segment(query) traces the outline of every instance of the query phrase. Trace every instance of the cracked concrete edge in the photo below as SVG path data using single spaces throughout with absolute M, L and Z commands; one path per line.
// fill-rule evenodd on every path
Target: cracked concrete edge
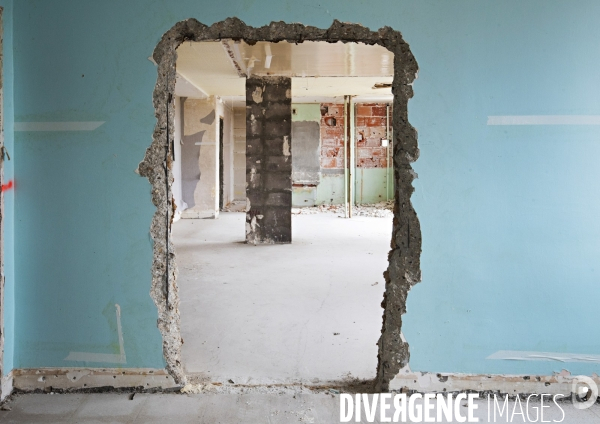
M 295 23 L 274 22 L 259 28 L 250 27 L 236 17 L 207 26 L 194 19 L 180 21 L 164 34 L 153 53 L 153 59 L 157 63 L 158 78 L 153 94 L 156 122 L 152 143 L 138 169 L 138 173 L 148 178 L 152 187 L 152 200 L 157 209 L 153 218 L 150 232 L 154 242 L 153 249 L 152 282 L 151 295 L 158 309 L 158 325 L 163 338 L 163 352 L 168 370 L 178 384 L 185 384 L 187 380 L 181 362 L 181 346 L 179 302 L 176 280 L 176 265 L 171 240 L 167 247 L 166 235 L 171 226 L 173 205 L 172 196 L 167 197 L 165 162 L 168 133 L 173 134 L 173 121 L 176 50 L 183 41 L 219 41 L 223 39 L 243 40 L 251 45 L 259 41 L 276 42 L 283 41 L 299 43 L 304 41 L 351 42 L 381 45 L 394 53 L 395 61 L 393 86 L 394 102 L 393 126 L 395 135 L 394 156 L 396 187 L 396 199 L 394 211 L 394 221 L 388 269 L 385 273 L 386 289 L 382 305 L 384 309 L 382 331 L 379 342 L 377 388 L 383 391 L 389 390 L 389 383 L 408 362 L 409 354 L 408 344 L 401 339 L 401 316 L 406 310 L 406 297 L 411 286 L 420 280 L 421 233 L 418 219 L 410 201 L 413 190 L 412 182 L 416 175 L 409 164 L 418 158 L 417 132 L 408 122 L 408 101 L 413 95 L 411 84 L 417 76 L 418 67 L 415 59 L 400 32 L 384 27 L 375 32 L 361 25 L 345 23 L 335 20 L 327 30 Z M 167 176 L 170 187 L 173 180 L 170 162 Z M 167 103 L 170 107 L 167 132 Z M 167 264 L 169 272 L 166 278 Z
M 61 390 L 72 390 L 102 388 L 110 389 L 131 388 L 157 389 L 164 390 L 181 388 L 165 369 L 131 368 L 42 368 L 40 369 L 17 369 L 12 372 L 13 384 L 16 390 L 27 392 L 38 390 L 48 391 Z
M 406 302 L 408 293 L 412 286 L 421 281 L 420 259 L 421 251 L 421 234 L 419 221 L 410 199 L 414 189 L 412 182 L 417 177 L 410 164 L 418 159 L 417 132 L 408 121 L 408 101 L 413 95 L 412 87 L 408 85 L 398 85 L 394 82 L 393 90 L 394 96 L 394 114 L 393 118 L 394 138 L 394 156 L 395 198 L 392 241 L 388 268 L 384 273 L 386 285 L 382 307 L 384 308 L 382 334 L 378 342 L 379 349 L 377 377 L 378 391 L 389 391 L 389 383 L 408 363 L 410 357 L 409 346 L 401 334 L 402 316 L 406 311 Z M 402 70 L 395 62 L 396 73 Z
M 406 366 L 390 383 L 390 390 L 401 392 L 440 393 L 470 392 L 507 394 L 511 396 L 533 394 L 555 394 L 570 395 L 573 383 L 578 377 L 565 370 L 548 375 L 525 375 L 477 374 L 449 373 L 437 373 L 412 371 Z M 600 377 L 594 373 L 590 378 L 596 383 L 600 385 Z

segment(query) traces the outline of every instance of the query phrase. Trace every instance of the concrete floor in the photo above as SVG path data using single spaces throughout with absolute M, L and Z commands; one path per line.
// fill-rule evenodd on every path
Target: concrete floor
M 331 213 L 293 216 L 293 243 L 289 245 L 252 246 L 244 243 L 245 213 L 221 213 L 217 220 L 180 220 L 173 225 L 173 238 L 176 249 L 179 277 L 181 328 L 184 341 L 182 354 L 184 366 L 188 374 L 223 382 L 231 380 L 238 384 L 264 384 L 280 382 L 306 382 L 313 383 L 351 378 L 369 379 L 375 377 L 377 362 L 377 342 L 381 331 L 384 284 L 382 273 L 386 269 L 393 219 L 364 217 L 345 219 Z
M 237 424 L 241 423 L 254 424 L 287 424 L 297 422 L 301 423 L 330 424 L 340 422 L 340 395 L 318 394 L 281 395 L 275 394 L 248 394 L 238 395 L 218 394 L 212 395 L 136 394 L 131 401 L 128 394 L 105 393 L 101 394 L 34 394 L 22 395 L 8 405 L 11 411 L 0 411 L 0 423 L 176 423 Z M 577 410 L 566 401 L 560 405 L 564 412 L 563 424 L 600 424 L 600 405 L 597 404 L 586 410 Z M 560 422 L 563 417 L 561 411 L 552 403 L 550 408 L 544 410 L 544 422 Z M 487 406 L 485 400 L 478 400 L 474 416 L 480 418 L 480 422 L 495 422 L 487 419 Z M 540 417 L 536 419 L 533 407 L 538 405 L 530 404 L 530 422 L 541 422 Z M 516 415 L 512 422 L 523 422 L 520 415 Z M 379 410 L 377 410 L 375 422 L 379 424 Z M 466 408 L 462 407 L 461 415 L 466 416 Z M 363 423 L 367 422 L 363 411 L 361 418 Z M 511 422 L 498 417 L 497 422 Z M 508 407 L 512 412 L 512 403 Z

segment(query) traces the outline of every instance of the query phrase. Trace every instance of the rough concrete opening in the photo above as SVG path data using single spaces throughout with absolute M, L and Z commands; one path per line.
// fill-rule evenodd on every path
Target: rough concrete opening
M 409 360 L 408 345 L 401 335 L 402 315 L 405 311 L 406 299 L 409 289 L 420 280 L 420 263 L 421 239 L 419 223 L 410 201 L 413 190 L 412 183 L 415 176 L 410 164 L 418 158 L 417 133 L 408 121 L 407 103 L 413 94 L 411 84 L 416 77 L 417 65 L 412 53 L 399 32 L 387 27 L 374 32 L 362 26 L 334 21 L 331 27 L 325 30 L 298 24 L 275 23 L 259 28 L 249 27 L 238 19 L 232 18 L 207 27 L 194 19 L 179 22 L 165 34 L 155 49 L 153 57 L 158 67 L 158 76 L 154 94 L 155 115 L 157 119 L 152 142 L 138 168 L 140 175 L 147 177 L 152 185 L 152 199 L 157 209 L 151 225 L 151 235 L 154 240 L 151 295 L 158 309 L 158 325 L 163 337 L 163 350 L 168 370 L 179 383 L 187 382 L 180 359 L 182 341 L 180 336 L 179 301 L 176 280 L 177 273 L 170 232 L 174 211 L 173 197 L 170 190 L 173 179 L 172 167 L 171 143 L 173 132 L 176 50 L 183 41 L 218 41 L 224 39 L 243 40 L 250 45 L 260 41 L 301 43 L 305 41 L 352 42 L 381 45 L 394 53 L 393 113 L 394 142 L 393 146 L 395 205 L 389 265 L 385 273 L 386 287 L 382 305 L 384 309 L 382 331 L 378 344 L 378 364 L 375 390 L 388 391 L 390 381 Z

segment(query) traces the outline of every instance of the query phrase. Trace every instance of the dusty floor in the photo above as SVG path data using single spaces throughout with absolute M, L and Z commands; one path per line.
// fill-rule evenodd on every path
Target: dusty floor
M 207 395 L 149 394 L 136 394 L 131 401 L 129 394 L 102 393 L 98 394 L 33 394 L 21 395 L 7 405 L 11 411 L 0 411 L 0 423 L 152 423 L 261 424 L 265 423 L 274 424 L 304 423 L 329 424 L 340 422 L 340 395 L 317 394 L 301 395 L 229 395 L 223 394 Z M 600 423 L 600 407 L 598 403 L 587 410 L 576 410 L 567 401 L 560 405 L 565 415 L 554 404 L 549 408 L 544 409 L 544 422 L 561 421 L 565 424 L 585 424 Z M 474 416 L 480 418 L 480 422 L 495 422 L 487 419 L 487 406 L 485 400 L 478 400 Z M 535 407 L 539 408 L 539 404 L 530 404 L 530 422 L 541 422 L 540 417 L 535 418 Z M 520 415 L 516 415 L 512 422 L 523 422 Z M 380 423 L 379 409 L 373 422 Z M 363 423 L 367 422 L 363 409 L 361 416 Z M 497 422 L 511 422 L 497 416 Z M 461 407 L 462 415 L 467 416 L 466 408 Z M 512 401 L 508 406 L 511 411 L 514 405 Z
M 293 216 L 293 244 L 287 245 L 253 246 L 244 244 L 244 213 L 221 213 L 218 220 L 180 220 L 172 226 L 179 273 L 181 324 L 184 342 L 182 356 L 185 369 L 190 374 L 200 375 L 215 381 L 255 384 L 279 382 L 316 382 L 352 378 L 369 379 L 375 376 L 377 361 L 377 342 L 381 329 L 383 311 L 380 306 L 384 289 L 383 272 L 386 268 L 391 234 L 392 218 L 357 217 L 350 219 L 339 218 L 335 213 L 324 213 Z

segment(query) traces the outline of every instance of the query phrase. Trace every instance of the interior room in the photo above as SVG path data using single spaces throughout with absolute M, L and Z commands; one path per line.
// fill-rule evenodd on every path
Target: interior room
M 392 231 L 393 180 L 392 153 L 392 102 L 393 54 L 381 46 L 358 43 L 305 42 L 301 44 L 259 42 L 254 45 L 224 39 L 219 42 L 185 42 L 177 49 L 172 190 L 176 208 L 172 232 L 178 270 L 177 283 L 181 300 L 182 359 L 186 374 L 194 381 L 253 383 L 322 383 L 355 380 L 373 381 L 377 372 L 377 341 L 380 336 L 384 279 Z M 268 104 L 262 113 L 267 117 L 275 117 L 284 128 L 285 136 L 270 130 L 266 147 L 258 151 L 253 133 L 257 97 L 273 96 L 262 85 L 260 95 L 248 91 L 248 79 L 289 77 L 291 88 L 282 92 L 284 103 Z M 272 222 L 266 222 L 267 204 L 256 214 L 255 191 L 264 190 L 284 208 Z M 252 235 L 252 226 L 275 226 L 280 235 L 271 238 Z M 280 228 L 283 220 L 291 228 Z

